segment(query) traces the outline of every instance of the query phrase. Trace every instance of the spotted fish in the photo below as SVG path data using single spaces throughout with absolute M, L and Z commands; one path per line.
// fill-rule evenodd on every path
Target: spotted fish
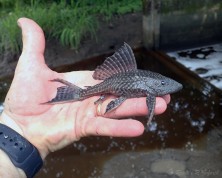
M 111 56 L 106 59 L 102 65 L 98 66 L 95 70 L 92 77 L 96 80 L 103 80 L 102 82 L 93 86 L 90 86 L 83 89 L 69 82 L 62 79 L 54 79 L 53 81 L 62 83 L 65 85 L 57 88 L 57 93 L 55 97 L 51 100 L 45 103 L 50 104 L 54 104 L 64 102 L 80 101 L 85 99 L 96 95 L 100 95 L 100 98 L 94 103 L 102 102 L 109 95 L 113 95 L 117 98 L 113 100 L 107 105 L 105 113 L 111 112 L 122 104 L 126 99 L 131 98 L 146 97 L 146 102 L 148 109 L 148 119 L 147 124 L 149 124 L 152 119 L 154 114 L 154 110 L 157 96 L 162 96 L 176 92 L 182 89 L 182 85 L 175 81 L 158 73 L 153 72 L 146 70 L 141 70 L 137 69 L 136 61 L 132 50 L 130 46 L 125 42 L 124 45 L 119 49 Z

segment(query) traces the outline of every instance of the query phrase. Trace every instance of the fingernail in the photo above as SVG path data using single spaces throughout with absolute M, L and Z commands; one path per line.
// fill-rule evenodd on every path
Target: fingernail
M 21 22 L 20 22 L 22 18 L 19 18 L 17 21 L 18 26 L 21 28 Z

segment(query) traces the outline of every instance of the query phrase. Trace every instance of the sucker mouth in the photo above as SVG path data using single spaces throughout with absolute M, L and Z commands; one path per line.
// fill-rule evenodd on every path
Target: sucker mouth
M 183 85 L 181 84 L 179 84 L 178 87 L 174 92 L 176 92 L 182 89 L 183 87 Z

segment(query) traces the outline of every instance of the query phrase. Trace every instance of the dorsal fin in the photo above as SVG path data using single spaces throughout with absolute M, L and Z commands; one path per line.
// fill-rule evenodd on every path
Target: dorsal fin
M 119 73 L 123 73 L 137 70 L 137 66 L 135 58 L 132 50 L 130 46 L 126 43 L 124 43 L 124 45 L 119 49 L 111 56 L 106 59 L 102 65 L 98 66 L 95 70 L 94 75 L 93 73 L 93 78 L 97 80 L 103 80 L 115 74 Z

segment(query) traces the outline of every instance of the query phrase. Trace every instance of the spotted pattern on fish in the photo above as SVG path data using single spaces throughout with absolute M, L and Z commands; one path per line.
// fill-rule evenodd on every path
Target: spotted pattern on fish
M 102 65 L 98 66 L 95 70 L 92 77 L 96 80 L 103 80 L 102 82 L 93 86 L 89 86 L 83 89 L 69 82 L 62 79 L 54 79 L 53 82 L 59 82 L 64 84 L 64 86 L 57 88 L 57 93 L 55 97 L 51 100 L 45 103 L 48 104 L 54 104 L 58 103 L 71 102 L 83 100 L 92 96 L 101 95 L 100 99 L 99 99 L 94 103 L 102 102 L 107 96 L 112 95 L 116 96 L 117 98 L 110 102 L 107 106 L 105 113 L 110 112 L 114 110 L 120 106 L 126 99 L 131 98 L 146 97 L 146 104 L 148 108 L 148 119 L 147 124 L 149 124 L 153 117 L 156 101 L 156 96 L 162 96 L 176 92 L 182 89 L 182 85 L 174 80 L 164 76 L 158 73 L 145 70 L 141 70 L 137 69 L 136 61 L 132 50 L 130 46 L 125 42 L 124 45 L 119 49 L 111 56 L 106 59 Z

